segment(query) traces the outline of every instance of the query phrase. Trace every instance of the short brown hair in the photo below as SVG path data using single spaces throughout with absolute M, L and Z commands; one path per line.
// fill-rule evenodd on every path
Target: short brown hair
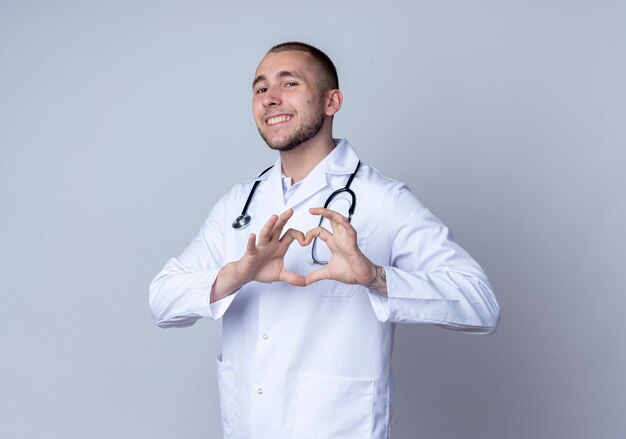
M 337 70 L 332 61 L 325 53 L 315 47 L 305 43 L 299 42 L 286 42 L 274 46 L 266 53 L 276 53 L 288 51 L 302 51 L 311 55 L 316 63 L 317 70 L 319 74 L 317 77 L 317 84 L 321 93 L 331 89 L 338 89 L 339 87 Z

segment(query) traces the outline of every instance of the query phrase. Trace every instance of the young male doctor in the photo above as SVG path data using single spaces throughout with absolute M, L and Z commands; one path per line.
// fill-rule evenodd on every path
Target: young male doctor
M 223 350 L 217 361 L 218 378 L 224 438 L 389 438 L 393 396 L 391 356 L 395 323 L 428 323 L 459 330 L 486 334 L 495 331 L 499 321 L 499 308 L 483 269 L 450 237 L 448 229 L 415 198 L 406 185 L 384 176 L 360 160 L 349 141 L 332 137 L 333 118 L 343 104 L 336 71 L 330 59 L 318 49 L 302 43 L 283 43 L 271 49 L 260 62 L 253 81 L 253 114 L 260 134 L 269 147 L 279 152 L 278 160 L 268 172 L 232 187 L 215 205 L 195 238 L 179 257 L 170 259 L 150 285 L 150 305 L 156 324 L 161 327 L 185 327 L 204 317 L 223 320 Z

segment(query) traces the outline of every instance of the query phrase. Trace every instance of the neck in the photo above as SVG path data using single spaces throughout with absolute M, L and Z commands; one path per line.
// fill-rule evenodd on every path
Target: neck
M 293 183 L 303 180 L 318 163 L 322 160 L 334 149 L 335 145 L 330 135 L 320 139 L 312 139 L 307 142 L 301 144 L 296 148 L 290 151 L 280 153 L 281 159 L 282 171 L 286 177 L 291 177 Z

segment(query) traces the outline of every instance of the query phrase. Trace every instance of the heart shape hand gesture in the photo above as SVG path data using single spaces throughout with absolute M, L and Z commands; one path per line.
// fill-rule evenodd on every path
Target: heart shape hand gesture
M 355 230 L 344 216 L 334 211 L 323 208 L 311 208 L 310 213 L 322 216 L 330 221 L 332 232 L 322 227 L 317 227 L 308 231 L 306 235 L 301 231 L 291 228 L 282 233 L 284 227 L 293 214 L 293 209 L 288 210 L 279 216 L 272 215 L 259 234 L 258 242 L 253 232 L 248 238 L 245 252 L 240 260 L 226 265 L 220 270 L 211 292 L 211 302 L 221 299 L 252 280 L 263 282 L 285 282 L 297 286 L 306 286 L 323 279 L 330 279 L 349 284 L 369 285 L 376 277 L 376 267 L 360 250 L 357 245 L 357 235 Z M 302 246 L 308 246 L 317 237 L 324 241 L 332 253 L 327 265 L 304 276 L 287 271 L 284 265 L 284 257 L 291 244 L 296 241 Z

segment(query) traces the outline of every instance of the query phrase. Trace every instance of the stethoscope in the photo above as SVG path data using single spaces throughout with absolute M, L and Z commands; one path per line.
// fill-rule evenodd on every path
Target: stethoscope
M 350 222 L 355 209 L 356 201 L 356 195 L 350 188 L 351 185 L 359 169 L 361 162 L 359 161 L 354 171 L 350 176 L 345 186 L 331 193 L 324 204 L 324 208 L 328 208 L 333 199 L 340 194 L 345 192 L 349 195 L 351 199 L 348 211 L 348 221 Z M 260 182 L 259 178 L 269 171 L 274 166 L 271 166 L 259 174 L 259 175 L 253 185 L 245 203 L 241 214 L 232 222 L 232 227 L 237 230 L 242 229 L 249 225 L 251 217 L 247 212 L 250 203 L 257 187 Z M 312 255 L 313 263 L 323 265 L 327 263 L 327 261 L 320 261 L 315 257 L 315 253 L 317 242 L 317 237 L 313 240 L 312 247 Z M 320 217 L 319 225 L 321 227 L 324 217 Z

